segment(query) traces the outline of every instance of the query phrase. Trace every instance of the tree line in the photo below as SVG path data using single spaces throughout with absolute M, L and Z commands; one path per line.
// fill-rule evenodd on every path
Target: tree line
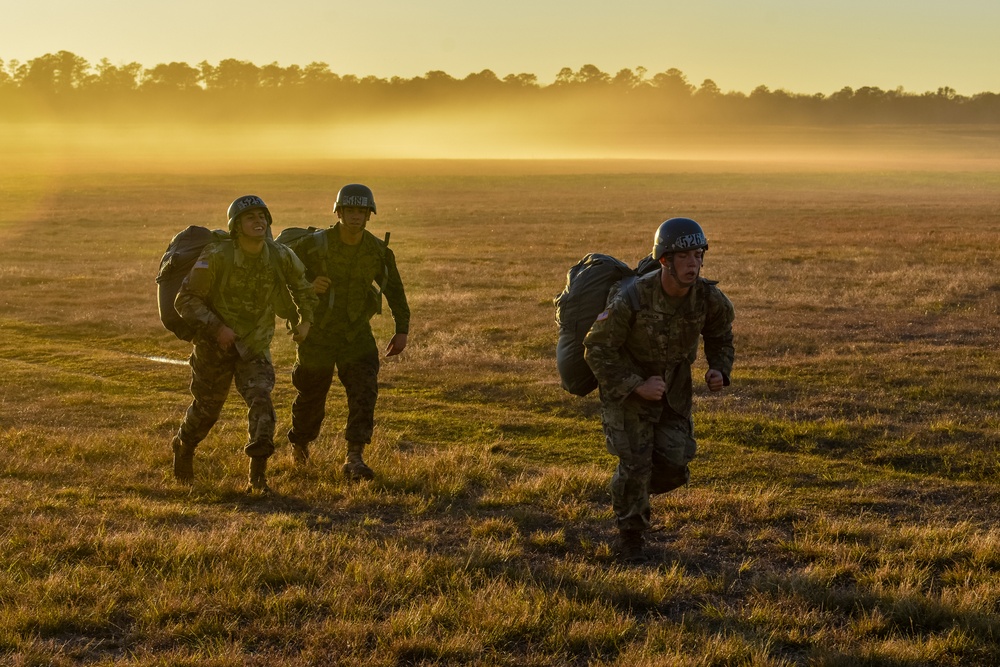
M 105 58 L 94 64 L 66 50 L 22 62 L 0 60 L 0 119 L 113 120 L 140 118 L 145 120 L 262 121 L 321 121 L 353 116 L 391 115 L 429 108 L 471 112 L 486 108 L 535 113 L 573 108 L 576 119 L 661 123 L 1000 123 L 1000 95 L 988 91 L 965 97 L 948 86 L 921 93 L 867 86 L 855 89 L 848 86 L 831 94 L 802 94 L 759 86 L 749 93 L 722 90 L 709 78 L 694 86 L 678 68 L 652 74 L 643 67 L 621 70 L 612 75 L 591 64 L 560 70 L 551 84 L 541 85 L 534 73 L 509 74 L 501 78 L 489 69 L 459 79 L 437 70 L 412 78 L 339 75 L 323 62 L 283 67 L 275 63 L 260 66 L 248 61 L 227 58 L 214 65 L 204 61 L 195 66 L 182 62 L 163 63 L 147 68 L 137 62 L 115 65 Z

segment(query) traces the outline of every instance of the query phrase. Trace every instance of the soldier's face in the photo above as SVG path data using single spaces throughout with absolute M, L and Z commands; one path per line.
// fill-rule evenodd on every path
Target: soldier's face
M 673 253 L 672 260 L 665 256 L 660 260 L 665 269 L 669 270 L 670 274 L 680 287 L 689 287 L 694 284 L 698 277 L 703 263 L 704 250 L 698 249 L 690 251 Z
M 366 207 L 352 206 L 340 206 L 337 211 L 337 215 L 341 222 L 353 232 L 359 232 L 365 229 L 366 224 L 370 216 L 370 209 Z
M 240 234 L 249 238 L 262 238 L 266 237 L 267 225 L 267 217 L 264 209 L 254 209 L 240 214 L 239 223 Z

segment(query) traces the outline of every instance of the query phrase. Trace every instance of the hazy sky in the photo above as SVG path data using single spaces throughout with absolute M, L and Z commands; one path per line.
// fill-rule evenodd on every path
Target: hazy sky
M 1000 0 L 985 0 L 616 0 L 53 0 L 0 0 L 0 59 L 22 61 L 61 50 L 71 51 L 93 63 L 105 57 L 115 64 L 138 62 L 147 67 L 173 61 L 216 63 L 225 58 L 289 65 L 323 61 L 337 74 L 413 77 L 440 69 L 457 78 L 489 68 L 499 76 L 528 72 L 547 85 L 561 68 L 592 64 L 611 75 L 623 68 L 645 67 L 650 75 L 678 67 L 695 86 L 710 77 L 723 90 L 749 92 L 758 85 L 800 93 L 830 93 L 842 88 L 868 85 L 919 93 L 948 85 L 963 94 L 1000 90 Z

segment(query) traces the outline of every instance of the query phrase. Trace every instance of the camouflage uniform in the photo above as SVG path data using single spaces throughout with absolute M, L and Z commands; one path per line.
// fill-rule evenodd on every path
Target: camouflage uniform
M 194 397 L 178 433 L 181 442 L 191 448 L 203 440 L 218 419 L 234 378 L 237 390 L 248 406 L 249 441 L 245 448 L 246 455 L 253 457 L 268 457 L 274 450 L 275 414 L 271 399 L 275 376 L 270 354 L 275 322 L 274 302 L 281 287 L 279 280 L 284 277 L 302 321 L 313 321 L 316 299 L 311 284 L 306 280 L 303 266 L 296 256 L 284 246 L 267 241 L 258 256 L 247 255 L 232 241 L 223 241 L 206 247 L 191 272 L 184 281 L 175 300 L 176 310 L 198 331 L 190 361 L 192 372 L 191 392 Z M 231 327 L 237 336 L 237 342 L 228 350 L 222 350 L 215 337 L 223 325 Z
M 348 442 L 368 444 L 371 440 L 374 426 L 374 413 L 378 392 L 379 353 L 369 320 L 381 310 L 381 296 L 376 285 L 380 285 L 394 318 L 396 334 L 408 334 L 410 312 L 392 249 L 366 230 L 359 245 L 351 246 L 341 242 L 339 223 L 326 231 L 325 258 L 315 235 L 296 250 L 305 264 L 308 278 L 313 281 L 317 276 L 327 276 L 332 282 L 326 293 L 320 295 L 314 323 L 307 339 L 299 347 L 291 381 L 298 392 L 292 406 L 292 428 L 288 434 L 289 442 L 305 446 L 318 437 L 325 414 L 325 404 L 335 369 L 347 395 L 348 415 L 344 436 Z
M 734 308 L 726 296 L 710 281 L 700 278 L 684 297 L 672 298 L 662 290 L 660 269 L 637 278 L 635 286 L 640 306 L 634 313 L 624 293 L 613 297 L 584 340 L 586 359 L 600 384 L 603 426 L 608 451 L 620 459 L 611 484 L 613 509 L 620 530 L 643 531 L 650 527 L 650 493 L 666 492 L 687 482 L 688 464 L 694 457 L 696 448 L 691 418 L 692 398 L 691 365 L 697 357 L 698 337 L 702 337 L 709 367 L 721 371 L 728 386 L 734 358 L 732 331 Z M 661 401 L 646 401 L 632 392 L 651 376 L 662 376 L 667 387 Z

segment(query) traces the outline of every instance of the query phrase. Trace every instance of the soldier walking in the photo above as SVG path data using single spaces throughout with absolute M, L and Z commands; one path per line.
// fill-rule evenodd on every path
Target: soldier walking
M 299 347 L 291 378 L 297 393 L 292 405 L 292 427 L 287 434 L 295 461 L 300 465 L 308 462 L 310 444 L 318 437 L 325 414 L 325 405 L 335 369 L 346 393 L 348 413 L 344 435 L 347 445 L 347 454 L 343 469 L 344 476 L 351 480 L 372 479 L 375 474 L 363 459 L 364 447 L 371 442 L 374 426 L 374 413 L 378 392 L 379 350 L 369 320 L 380 311 L 384 293 L 395 323 L 395 333 L 384 352 L 387 357 L 398 355 L 406 348 L 410 313 L 393 252 L 386 243 L 367 231 L 366 226 L 376 207 L 372 191 L 363 184 L 348 184 L 339 190 L 333 211 L 339 222 L 319 234 L 313 234 L 296 249 L 319 298 L 314 327 L 308 339 Z
M 193 463 L 195 449 L 217 421 L 234 379 L 236 388 L 248 407 L 248 442 L 243 451 L 250 457 L 248 492 L 262 494 L 270 492 L 266 479 L 267 460 L 274 450 L 275 416 L 271 396 L 276 377 L 269 352 L 275 326 L 275 302 L 280 290 L 289 289 L 300 320 L 293 332 L 293 340 L 300 344 L 308 337 L 317 299 L 300 261 L 290 250 L 269 240 L 272 217 L 263 199 L 249 194 L 233 201 L 228 210 L 230 239 L 207 246 L 184 281 L 174 302 L 177 312 L 197 330 L 190 362 L 192 370 L 191 392 L 194 398 L 172 443 L 174 475 L 180 483 L 191 484 L 194 478 Z
M 600 384 L 603 428 L 608 451 L 619 458 L 611 483 L 612 503 L 620 538 L 619 556 L 626 563 L 645 562 L 644 533 L 650 528 L 650 494 L 667 492 L 688 483 L 689 464 L 696 454 L 696 442 L 693 436 L 691 366 L 695 360 L 701 336 L 709 368 L 704 378 L 713 393 L 729 385 L 734 357 L 732 326 L 734 306 L 713 281 L 699 277 L 708 243 L 701 227 L 693 219 L 673 218 L 661 223 L 655 235 L 652 257 L 661 267 L 641 276 L 610 299 L 607 309 L 600 314 L 584 340 L 586 360 Z M 639 303 L 636 311 L 630 303 Z

